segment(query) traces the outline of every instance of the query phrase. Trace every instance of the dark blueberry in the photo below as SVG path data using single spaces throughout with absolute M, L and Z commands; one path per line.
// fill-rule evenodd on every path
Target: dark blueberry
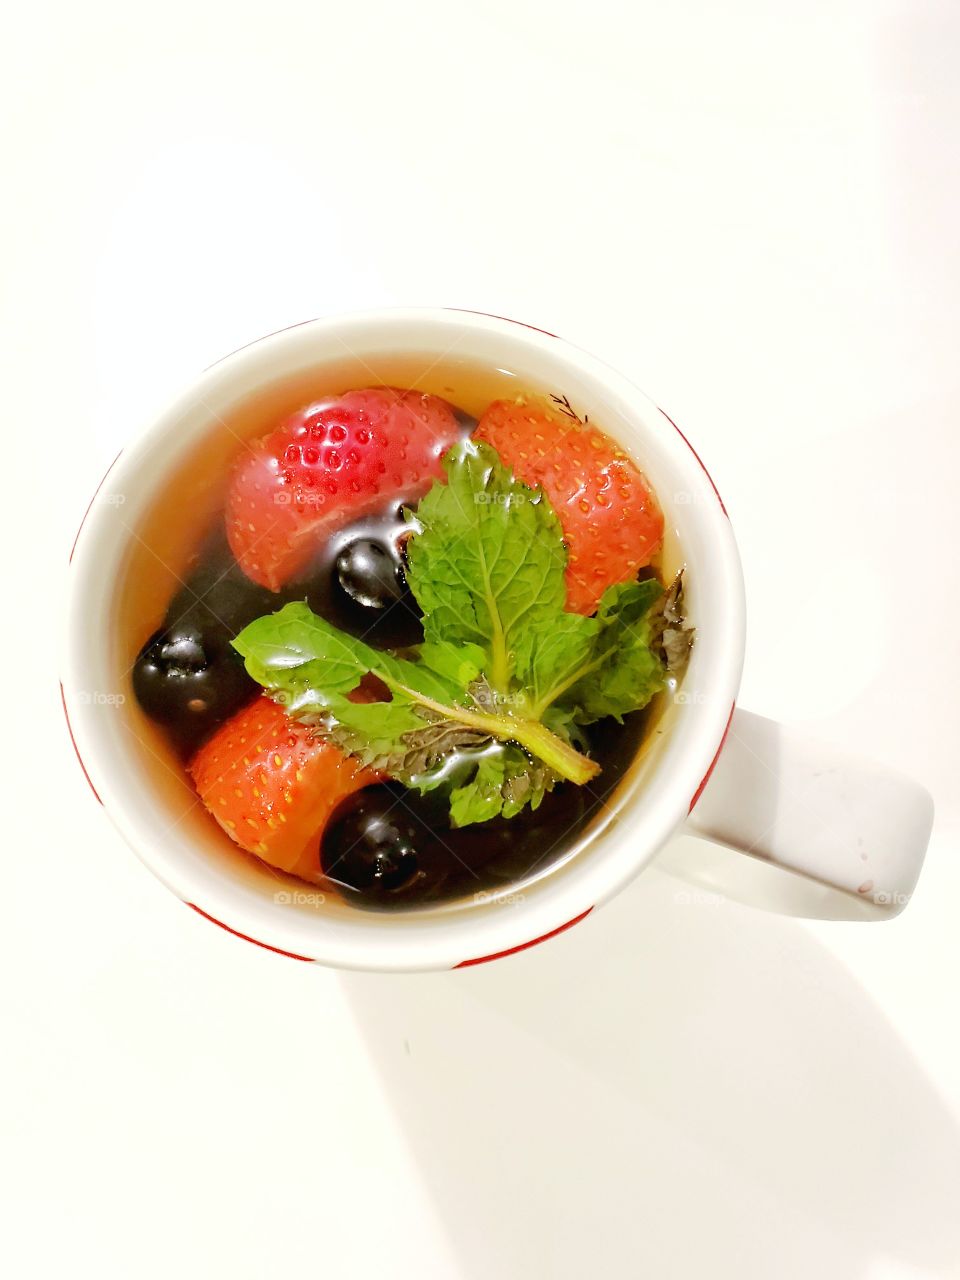
M 409 531 L 395 509 L 391 509 L 344 528 L 322 547 L 297 581 L 286 586 L 281 593 L 282 600 L 305 600 L 312 610 L 339 628 L 378 647 L 396 649 L 406 648 L 423 642 L 423 632 L 420 610 L 405 581 L 402 540 Z
M 258 688 L 245 671 L 242 660 L 220 633 L 219 626 L 205 629 L 188 620 L 157 632 L 145 643 L 133 668 L 133 691 L 144 711 L 164 726 L 183 753 L 191 753 L 221 724 L 253 696 Z
M 410 796 L 389 785 L 378 785 L 363 789 L 343 804 L 326 830 L 321 849 L 321 862 L 325 874 L 345 887 L 371 900 L 386 903 L 398 897 L 419 897 L 445 880 L 449 870 L 445 852 L 425 820 L 410 807 Z
M 399 551 L 395 544 L 369 538 L 359 538 L 345 545 L 336 558 L 336 572 L 341 587 L 352 600 L 365 608 L 382 610 L 402 601 L 408 595 Z

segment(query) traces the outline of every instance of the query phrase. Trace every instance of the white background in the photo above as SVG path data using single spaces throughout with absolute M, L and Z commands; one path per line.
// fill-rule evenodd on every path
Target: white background
M 960 1040 L 957 1035 L 957 553 L 960 12 L 949 0 L 814 0 L 806 4 L 410 0 L 400 4 L 24 4 L 6 16 L 0 76 L 4 121 L 2 236 L 4 687 L 0 1264 L 9 1276 L 460 1278 L 701 1277 L 916 1280 L 960 1274 Z M 742 703 L 913 773 L 935 792 L 939 812 L 922 885 L 904 916 L 889 924 L 813 921 L 774 913 L 686 888 L 675 868 L 699 857 L 693 841 L 680 841 L 620 899 L 556 941 L 507 961 L 456 974 L 391 978 L 314 970 L 242 943 L 182 908 L 121 845 L 75 768 L 56 700 L 58 621 L 66 555 L 91 491 L 135 425 L 208 362 L 260 334 L 313 315 L 383 304 L 457 305 L 523 318 L 592 349 L 635 379 L 681 424 L 709 464 L 741 538 L 751 618 Z M 787 892 L 757 870 L 759 890 L 787 905 Z

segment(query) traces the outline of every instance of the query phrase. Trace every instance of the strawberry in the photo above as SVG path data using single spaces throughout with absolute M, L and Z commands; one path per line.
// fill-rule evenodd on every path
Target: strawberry
M 334 399 L 305 407 L 251 447 L 238 460 L 231 479 L 226 508 L 227 532 L 231 548 L 242 569 L 252 580 L 275 591 L 298 576 L 330 533 L 399 499 L 414 503 L 442 473 L 440 458 L 459 436 L 459 424 L 452 408 L 442 399 L 417 392 L 380 387 L 348 392 Z
M 282 870 L 314 883 L 322 879 L 319 854 L 321 837 L 330 816 L 343 799 L 380 778 L 332 744 L 316 737 L 307 726 L 288 717 L 281 707 L 266 697 L 260 697 L 225 723 L 194 757 L 189 767 L 199 796 L 210 813 L 240 847 Z
M 616 442 L 594 426 L 575 417 L 567 404 L 556 410 L 538 401 L 522 399 L 493 401 L 482 416 L 473 435 L 489 443 L 523 483 L 542 487 L 560 520 L 568 553 L 566 576 L 568 610 L 585 615 L 594 613 L 606 588 L 634 577 L 639 569 L 648 564 L 662 544 L 664 519 L 652 490 L 636 466 Z

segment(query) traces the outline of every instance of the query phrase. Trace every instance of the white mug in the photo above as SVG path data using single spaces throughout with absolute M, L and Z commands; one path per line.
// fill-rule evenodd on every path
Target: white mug
M 311 321 L 255 342 L 212 366 L 112 466 L 89 507 L 73 550 L 63 684 L 64 706 L 77 754 L 98 799 L 133 850 L 183 902 L 239 936 L 298 959 L 358 970 L 430 970 L 481 963 L 543 941 L 580 920 L 633 879 L 681 826 L 853 894 L 894 914 L 908 900 L 920 870 L 932 822 L 932 800 L 923 788 L 901 775 L 806 744 L 790 730 L 734 707 L 744 654 L 745 606 L 740 562 L 728 515 L 705 467 L 678 427 L 635 386 L 595 358 L 548 333 L 505 319 L 470 312 L 419 309 L 382 311 Z M 264 434 L 278 415 L 328 391 L 386 381 L 435 392 L 471 411 L 479 369 L 504 384 L 561 393 L 622 444 L 652 483 L 665 514 L 665 567 L 684 570 L 686 607 L 697 636 L 685 677 L 629 770 L 590 827 L 548 872 L 503 892 L 418 910 L 370 912 L 350 907 L 335 894 L 293 882 L 236 848 L 204 811 L 180 762 L 132 697 L 130 671 L 141 644 L 156 627 L 205 526 L 222 505 L 227 472 L 244 439 Z

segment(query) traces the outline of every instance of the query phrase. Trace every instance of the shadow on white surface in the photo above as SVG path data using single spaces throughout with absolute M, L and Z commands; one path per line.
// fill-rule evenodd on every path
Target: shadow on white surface
M 392 977 L 348 973 L 341 978 L 389 1099 L 466 1277 L 699 1276 L 865 1278 L 954 1275 L 960 1256 L 960 1131 L 888 1020 L 842 966 L 799 924 L 691 889 L 654 867 L 624 894 L 565 935 L 515 957 L 457 973 Z

